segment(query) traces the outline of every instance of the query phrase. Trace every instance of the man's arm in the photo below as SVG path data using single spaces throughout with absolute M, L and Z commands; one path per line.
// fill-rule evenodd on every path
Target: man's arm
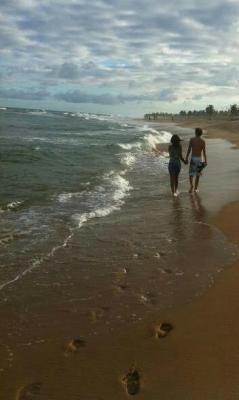
M 185 161 L 188 162 L 188 158 L 192 149 L 192 139 L 190 139 L 187 152 L 186 156 Z
M 204 162 L 207 164 L 207 160 L 206 149 L 206 145 L 204 141 L 202 152 L 203 151 Z

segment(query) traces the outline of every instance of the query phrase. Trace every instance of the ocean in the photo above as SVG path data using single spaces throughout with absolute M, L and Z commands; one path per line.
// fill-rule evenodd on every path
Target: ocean
M 181 128 L 171 123 L 153 123 L 110 115 L 19 109 L 0 109 L 0 289 L 4 303 L 10 302 L 18 296 L 20 307 L 35 303 L 43 309 L 49 305 L 78 304 L 85 327 L 89 313 L 99 320 L 110 303 L 112 311 L 107 313 L 108 324 L 140 318 L 147 312 L 155 308 L 170 307 L 181 302 L 190 301 L 212 285 L 215 277 L 236 255 L 236 251 L 210 222 L 210 201 L 212 178 L 217 179 L 218 169 L 210 171 L 211 183 L 207 179 L 207 172 L 202 179 L 204 187 L 208 193 L 204 197 L 188 195 L 187 167 L 183 168 L 180 178 L 181 193 L 178 199 L 173 199 L 169 189 L 167 149 L 172 133 L 177 133 L 184 139 L 185 147 L 193 130 Z M 213 148 L 211 158 L 221 159 L 216 149 L 234 153 L 221 141 L 213 144 L 208 140 L 209 151 Z M 163 152 L 156 156 L 154 150 L 160 143 Z

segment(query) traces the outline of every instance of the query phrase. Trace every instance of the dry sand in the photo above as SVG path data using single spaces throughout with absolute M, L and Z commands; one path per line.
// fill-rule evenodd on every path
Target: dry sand
M 191 119 L 179 119 L 175 121 L 182 126 L 195 128 L 196 127 L 200 127 L 207 132 L 209 138 L 219 138 L 226 139 L 238 147 L 239 143 L 239 120 L 228 120 L 230 119 L 224 120 L 214 119 L 210 120 L 204 119 L 196 119 L 189 118 Z

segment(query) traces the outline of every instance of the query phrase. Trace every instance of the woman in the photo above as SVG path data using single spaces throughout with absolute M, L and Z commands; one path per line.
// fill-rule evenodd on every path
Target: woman
M 170 176 L 170 183 L 173 196 L 177 197 L 178 195 L 178 178 L 180 173 L 181 167 L 181 161 L 182 161 L 186 164 L 185 160 L 182 156 L 182 148 L 180 142 L 181 140 L 178 135 L 174 134 L 171 138 L 171 143 L 168 150 L 169 152 L 169 159 L 170 157 L 168 168 Z

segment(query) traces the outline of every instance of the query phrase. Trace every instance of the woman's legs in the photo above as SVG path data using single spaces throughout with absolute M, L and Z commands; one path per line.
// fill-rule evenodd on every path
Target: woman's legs
M 175 192 L 175 176 L 170 174 L 170 183 L 172 194 L 176 193 Z
M 176 175 L 175 178 L 175 192 L 177 192 L 178 186 L 178 179 L 179 175 Z
M 189 193 L 192 193 L 193 191 L 193 176 L 190 175 L 189 177 L 190 185 Z
M 177 161 L 170 161 L 168 166 L 170 177 L 170 182 L 171 190 L 173 195 L 178 195 L 176 194 L 178 187 L 178 179 L 181 168 L 181 164 L 179 160 L 175 160 Z
M 175 195 L 177 191 L 178 187 L 178 179 L 179 175 L 174 175 L 170 174 L 170 183 L 172 194 Z

